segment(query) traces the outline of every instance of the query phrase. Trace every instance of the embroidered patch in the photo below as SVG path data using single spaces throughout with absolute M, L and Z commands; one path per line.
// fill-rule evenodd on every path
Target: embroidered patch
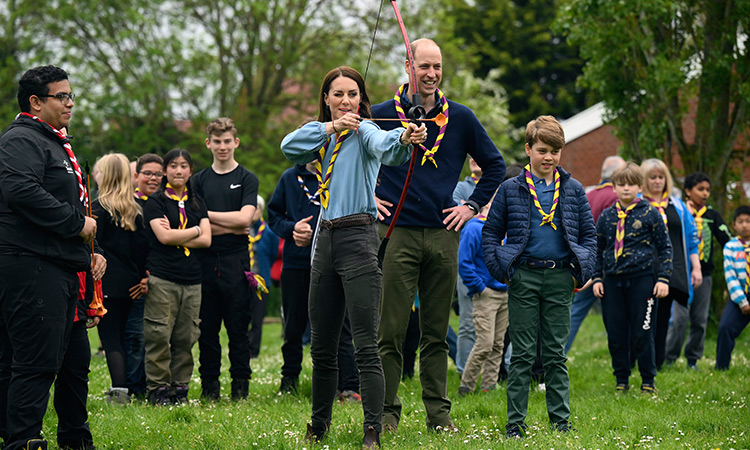
M 638 229 L 642 228 L 643 225 L 641 221 L 637 219 L 633 222 L 633 224 L 632 225 L 634 229 Z

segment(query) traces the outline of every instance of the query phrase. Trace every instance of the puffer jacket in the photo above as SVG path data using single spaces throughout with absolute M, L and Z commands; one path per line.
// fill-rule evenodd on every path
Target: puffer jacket
M 530 222 L 531 210 L 534 206 L 523 171 L 519 176 L 508 180 L 500 186 L 483 229 L 482 245 L 486 264 L 492 276 L 499 281 L 507 283 L 512 278 L 520 256 L 527 245 L 530 234 Z M 596 230 L 589 203 L 582 185 L 559 166 L 560 177 L 560 195 L 556 214 L 561 214 L 563 237 L 574 256 L 571 272 L 580 287 L 593 275 L 596 250 Z M 500 244 L 508 234 L 504 245 Z

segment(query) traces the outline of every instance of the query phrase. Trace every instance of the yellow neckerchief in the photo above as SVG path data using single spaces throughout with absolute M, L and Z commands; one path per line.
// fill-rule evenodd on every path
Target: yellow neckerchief
M 312 198 L 319 198 L 322 207 L 327 209 L 329 201 L 329 188 L 333 167 L 336 160 L 342 144 L 344 140 L 348 135 L 349 129 L 345 129 L 338 137 L 329 163 L 326 171 L 325 178 L 323 178 L 322 171 L 322 162 L 329 144 L 330 140 L 327 141 L 318 152 L 318 158 L 316 162 L 315 171 L 318 182 L 318 189 Z
M 442 104 L 441 111 L 445 117 L 445 122 L 441 128 L 434 144 L 432 148 L 428 150 L 424 145 L 420 144 L 418 145 L 424 152 L 424 153 L 421 163 L 422 166 L 428 159 L 437 169 L 437 165 L 434 157 L 438 150 L 446 131 L 449 119 L 449 115 L 448 111 L 449 107 L 447 100 L 442 92 L 438 88 L 436 91 Z M 405 89 L 408 84 L 404 84 L 398 90 L 394 97 L 396 113 L 401 120 L 401 125 L 405 128 L 407 128 L 409 122 L 401 104 L 401 97 Z
M 557 229 L 553 222 L 554 214 L 559 200 L 560 180 L 559 170 L 556 167 L 554 171 L 554 178 L 555 188 L 552 205 L 548 214 L 544 212 L 539 202 L 532 176 L 530 170 L 530 164 L 525 165 L 525 175 L 528 186 L 535 205 L 542 217 L 542 221 L 539 226 L 546 224 L 550 224 L 555 231 Z
M 707 210 L 707 205 L 705 205 L 697 211 L 688 203 L 688 209 L 695 219 L 699 241 L 698 249 L 699 253 L 699 257 L 702 262 L 705 256 L 704 249 L 705 244 L 703 238 L 703 216 Z
M 638 198 L 624 210 L 622 208 L 619 201 L 615 202 L 618 220 L 616 228 L 616 236 L 614 250 L 615 261 L 623 254 L 624 245 L 625 223 L 627 216 L 634 208 L 641 199 Z
M 661 200 L 656 200 L 648 196 L 644 195 L 642 196 L 647 199 L 652 206 L 656 207 L 662 216 L 665 225 L 668 225 L 667 220 L 666 209 L 668 205 L 668 193 L 664 192 L 662 196 Z
M 188 219 L 185 208 L 185 202 L 188 198 L 188 190 L 186 186 L 181 197 L 177 195 L 171 185 L 167 182 L 165 192 L 168 197 L 178 202 L 179 214 L 179 224 L 178 229 L 186 229 Z M 183 246 L 184 252 L 186 257 L 190 255 L 190 250 L 186 247 Z M 178 248 L 181 246 L 177 246 Z

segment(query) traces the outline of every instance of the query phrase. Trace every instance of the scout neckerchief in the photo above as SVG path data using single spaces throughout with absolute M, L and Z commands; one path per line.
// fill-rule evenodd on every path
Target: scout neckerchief
M 145 201 L 146 200 L 148 199 L 148 196 L 142 192 L 139 188 L 136 188 L 135 191 L 135 197 Z
M 329 188 L 333 167 L 343 142 L 348 135 L 349 129 L 345 129 L 338 137 L 329 163 L 326 171 L 325 178 L 323 178 L 322 169 L 322 162 L 330 142 L 330 140 L 327 140 L 318 153 L 318 157 L 315 168 L 318 182 L 318 189 L 311 199 L 319 200 L 323 208 L 327 209 L 329 201 Z
M 525 166 L 525 178 L 535 205 L 542 217 L 542 221 L 539 226 L 546 224 L 549 224 L 555 230 L 557 229 L 553 222 L 554 214 L 559 200 L 560 178 L 559 172 L 557 168 L 554 169 L 554 179 L 555 187 L 552 205 L 549 214 L 546 214 L 543 210 L 538 198 L 530 169 L 530 164 Z
M 476 184 L 478 184 L 478 183 L 480 179 L 480 177 L 472 175 L 471 176 L 472 181 Z
M 185 202 L 188 197 L 188 191 L 187 187 L 185 187 L 181 197 L 177 195 L 171 185 L 167 182 L 165 191 L 168 197 L 176 201 L 178 205 L 179 211 L 179 224 L 178 229 L 186 229 L 188 219 L 185 208 Z M 186 247 L 183 246 L 184 252 L 186 257 L 190 255 L 190 250 Z
M 445 122 L 441 128 L 432 149 L 429 150 L 421 144 L 418 145 L 424 152 L 424 153 L 421 163 L 422 166 L 428 159 L 437 169 L 437 165 L 434 156 L 438 150 L 445 133 L 449 119 L 449 115 L 448 111 L 449 107 L 447 100 L 443 94 L 438 88 L 436 91 L 442 104 L 441 111 L 445 117 Z M 401 96 L 408 84 L 404 84 L 398 90 L 394 97 L 396 111 L 403 127 L 408 127 L 408 119 L 401 104 Z
M 738 237 L 739 243 L 744 247 L 745 261 L 746 259 L 745 266 L 745 288 L 744 288 L 746 296 L 748 295 L 750 286 L 750 242 L 746 242 Z
M 644 195 L 644 196 L 649 202 L 653 206 L 657 208 L 663 219 L 665 225 L 667 225 L 667 220 L 666 209 L 668 205 L 668 193 L 665 192 L 662 196 L 661 200 L 656 200 L 648 196 Z
M 610 181 L 605 181 L 607 182 L 602 182 L 593 189 L 597 190 L 602 189 L 606 187 L 613 187 L 613 183 Z
M 308 199 L 310 203 L 316 206 L 320 206 L 320 201 L 318 201 L 318 197 L 317 192 L 315 195 L 311 194 L 307 186 L 306 186 L 302 177 L 298 175 L 297 180 L 301 188 L 304 192 Z
M 245 272 L 247 278 L 250 284 L 251 288 L 255 288 L 259 300 L 262 300 L 262 292 L 268 293 L 269 292 L 266 286 L 266 283 L 262 276 L 256 273 L 252 272 L 253 267 L 255 264 L 255 245 L 261 238 L 266 226 L 264 219 L 260 219 L 260 225 L 254 236 L 248 236 L 249 243 L 248 245 L 250 260 L 250 272 Z
M 262 218 L 260 221 L 260 225 L 257 231 L 254 236 L 248 236 L 249 243 L 248 246 L 250 258 L 250 265 L 251 269 L 255 266 L 255 250 L 254 246 L 261 238 L 264 231 L 266 227 L 266 224 Z
M 618 220 L 616 230 L 614 249 L 615 262 L 622 254 L 624 246 L 625 223 L 627 216 L 641 200 L 640 198 L 636 198 L 635 201 L 624 210 L 622 208 L 619 201 L 615 202 Z
M 59 138 L 63 146 L 72 165 L 78 183 L 79 193 L 79 199 L 86 207 L 88 203 L 86 193 L 86 188 L 84 187 L 81 168 L 72 150 L 72 147 L 67 136 L 57 129 L 38 117 L 22 111 L 16 118 L 22 115 L 30 118 L 42 124 Z
M 707 206 L 705 205 L 697 211 L 688 203 L 688 209 L 695 219 L 699 241 L 698 249 L 699 253 L 699 257 L 702 262 L 704 259 L 704 251 L 703 228 L 703 216 L 707 210 Z

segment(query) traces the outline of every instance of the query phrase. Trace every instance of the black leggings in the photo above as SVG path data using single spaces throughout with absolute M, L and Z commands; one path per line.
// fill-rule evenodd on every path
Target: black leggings
M 114 299 L 108 298 L 103 302 L 107 312 L 102 318 L 98 326 L 98 330 L 101 343 L 105 351 L 108 367 L 112 381 L 112 387 L 127 387 L 125 359 L 125 330 L 129 313 L 133 302 L 129 299 Z

